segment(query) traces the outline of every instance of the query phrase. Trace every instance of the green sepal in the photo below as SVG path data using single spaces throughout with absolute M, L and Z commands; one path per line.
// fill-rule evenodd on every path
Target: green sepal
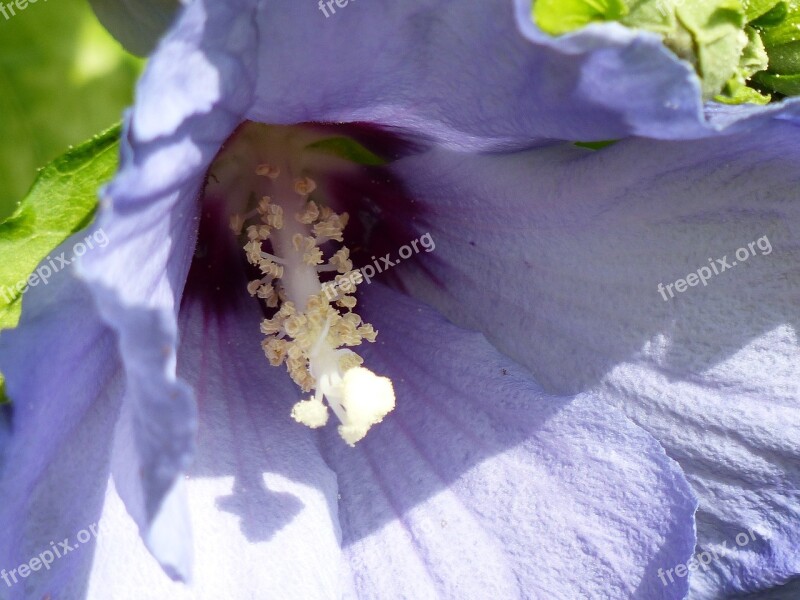
M 687 2 L 677 7 L 676 14 L 682 26 L 691 33 L 696 51 L 697 69 L 702 81 L 703 98 L 709 99 L 719 93 L 735 73 L 743 51 L 747 44 L 747 37 L 743 31 L 745 24 L 744 10 L 740 0 L 717 0 L 713 2 L 691 3 Z
M 612 21 L 617 21 L 627 14 L 628 8 L 622 0 L 538 0 L 533 4 L 532 13 L 534 20 L 543 31 L 552 35 L 560 35 L 574 31 L 595 22 Z
M 768 94 L 763 94 L 752 88 L 735 77 L 730 80 L 726 85 L 722 94 L 717 95 L 714 99 L 721 103 L 734 105 L 747 103 L 761 105 L 766 105 L 771 101 L 772 97 Z
M 748 86 L 748 82 L 754 74 L 768 68 L 769 58 L 758 31 L 749 26 L 744 29 L 748 37 L 748 43 L 741 55 L 739 65 L 735 73 L 725 85 L 721 93 L 713 98 L 719 102 L 729 104 L 739 104 L 748 103 L 764 105 L 771 101 L 771 95 L 763 94 Z

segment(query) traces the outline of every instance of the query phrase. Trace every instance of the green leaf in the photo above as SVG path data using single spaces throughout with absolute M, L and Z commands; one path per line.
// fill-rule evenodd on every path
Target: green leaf
M 627 6 L 620 0 L 536 0 L 532 8 L 534 20 L 543 31 L 552 35 L 561 35 L 579 29 L 593 22 L 612 21 L 620 20 L 627 12 Z
M 332 137 L 323 139 L 308 145 L 305 149 L 337 157 L 360 165 L 371 166 L 378 166 L 385 165 L 386 161 L 373 153 L 357 142 L 347 137 Z
M 69 267 L 56 260 L 49 261 L 37 267 L 59 245 L 70 236 L 89 225 L 96 209 L 98 188 L 111 178 L 117 167 L 120 127 L 115 126 L 73 149 L 49 164 L 40 172 L 30 191 L 14 213 L 0 223 L 0 328 L 15 327 L 20 316 L 22 295 L 32 286 L 45 286 L 58 270 Z M 3 383 L 0 375 L 0 403 L 4 401 Z M 94 245 L 104 245 L 102 239 L 94 237 Z M 67 254 L 63 257 L 70 262 L 75 257 Z
M 0 328 L 15 327 L 19 316 L 21 300 L 26 278 L 32 277 L 33 268 L 56 247 L 72 234 L 84 228 L 91 222 L 97 203 L 97 189 L 112 176 L 118 163 L 118 141 L 121 128 L 117 125 L 75 148 L 53 161 L 41 171 L 29 193 L 14 213 L 0 223 Z M 39 281 L 45 286 L 48 281 Z

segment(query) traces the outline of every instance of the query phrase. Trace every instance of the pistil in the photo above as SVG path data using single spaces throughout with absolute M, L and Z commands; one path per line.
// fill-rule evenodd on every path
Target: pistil
M 273 316 L 261 322 L 261 331 L 266 336 L 261 346 L 270 363 L 275 366 L 285 363 L 290 376 L 304 392 L 314 391 L 312 396 L 295 404 L 292 413 L 294 419 L 312 428 L 327 424 L 329 407 L 340 421 L 339 433 L 348 444 L 353 445 L 394 408 L 395 398 L 391 381 L 361 366 L 363 359 L 347 347 L 360 345 L 363 340 L 374 342 L 378 333 L 353 312 L 357 299 L 352 295 L 341 293 L 329 300 L 323 290 L 318 273 L 332 270 L 356 282 L 348 249 L 343 247 L 336 251 L 326 264 L 321 245 L 330 241 L 342 242 L 348 214 L 337 214 L 308 197 L 317 189 L 316 181 L 307 177 L 292 177 L 292 165 L 259 164 L 256 168 L 261 196 L 256 208 L 231 218 L 231 228 L 237 236 L 246 233 L 248 240 L 243 247 L 249 262 L 258 267 L 264 276 L 248 283 L 248 292 L 264 301 L 268 308 L 277 308 Z M 266 241 L 271 245 L 271 253 L 264 249 Z M 259 222 L 244 226 L 258 216 Z

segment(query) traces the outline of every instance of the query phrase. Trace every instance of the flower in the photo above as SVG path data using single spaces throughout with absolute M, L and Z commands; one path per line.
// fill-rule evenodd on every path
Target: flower
M 319 25 L 313 4 L 194 1 L 186 7 L 152 59 L 128 122 L 121 170 L 104 195 L 98 223 L 112 241 L 55 281 L 26 295 L 21 326 L 0 336 L 0 362 L 16 410 L 2 479 L 0 565 L 18 565 L 99 520 L 101 531 L 94 554 L 81 546 L 9 588 L 10 597 L 258 597 L 404 596 L 681 598 L 690 587 L 685 573 L 696 547 L 715 549 L 713 569 L 692 569 L 692 595 L 705 597 L 778 585 L 797 574 L 797 449 L 796 334 L 792 325 L 798 289 L 796 223 L 795 103 L 765 108 L 714 108 L 702 116 L 697 79 L 650 37 L 609 24 L 551 41 L 503 2 L 390 4 Z M 246 120 L 286 126 L 306 122 L 371 122 L 414 147 L 384 146 L 393 161 L 383 169 L 334 172 L 313 180 L 317 191 L 348 205 L 363 248 L 393 247 L 427 231 L 437 251 L 390 273 L 396 285 L 361 285 L 357 313 L 380 332 L 362 351 L 365 367 L 392 380 L 397 407 L 351 449 L 329 425 L 317 434 L 290 418 L 301 391 L 283 372 L 267 365 L 261 349 L 263 309 L 247 292 L 244 250 L 230 231 L 231 181 L 276 173 L 239 159 L 215 197 L 216 165 L 237 149 L 234 131 Z M 663 302 L 654 285 L 704 266 L 707 252 L 724 253 L 765 235 L 776 250 L 683 297 Z M 609 139 L 630 135 L 663 139 L 629 139 L 596 153 L 553 139 Z M 726 547 L 753 530 L 745 553 Z M 169 580 L 188 579 L 195 547 L 194 589 Z M 377 153 L 385 136 L 369 140 L 353 133 Z M 387 22 L 402 33 L 387 39 Z M 294 191 L 313 193 L 306 180 Z

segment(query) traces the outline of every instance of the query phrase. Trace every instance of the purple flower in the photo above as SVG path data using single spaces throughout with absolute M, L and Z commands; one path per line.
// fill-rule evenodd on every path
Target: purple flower
M 511 598 L 707 598 L 781 585 L 798 573 L 798 416 L 796 312 L 798 289 L 796 103 L 768 109 L 702 109 L 696 76 L 651 37 L 608 24 L 552 41 L 534 30 L 522 1 L 359 3 L 327 20 L 314 3 L 195 0 L 185 8 L 152 59 L 127 122 L 121 170 L 105 191 L 98 223 L 111 243 L 84 256 L 78 268 L 27 294 L 20 326 L 0 336 L 0 364 L 16 406 L 0 484 L 0 561 L 8 598 L 430 597 Z M 273 281 L 291 299 L 299 264 L 249 289 L 243 240 L 230 231 L 230 218 L 266 219 L 274 243 L 281 233 L 272 205 L 288 223 L 308 196 L 352 217 L 343 234 L 356 268 L 427 234 L 436 247 L 360 286 L 356 313 L 380 331 L 376 342 L 355 347 L 369 371 L 392 380 L 395 407 L 351 449 L 329 423 L 317 433 L 292 419 L 292 406 L 307 394 L 263 356 L 264 313 Z M 386 167 L 357 168 L 335 161 L 306 161 L 307 132 L 351 136 L 390 161 Z M 618 138 L 641 135 L 596 153 L 554 140 Z M 332 382 L 325 403 L 347 405 L 349 396 Z M 302 339 L 304 324 L 280 321 L 287 338 Z M 269 245 L 250 247 L 256 266 Z M 288 128 L 239 126 L 250 120 Z

